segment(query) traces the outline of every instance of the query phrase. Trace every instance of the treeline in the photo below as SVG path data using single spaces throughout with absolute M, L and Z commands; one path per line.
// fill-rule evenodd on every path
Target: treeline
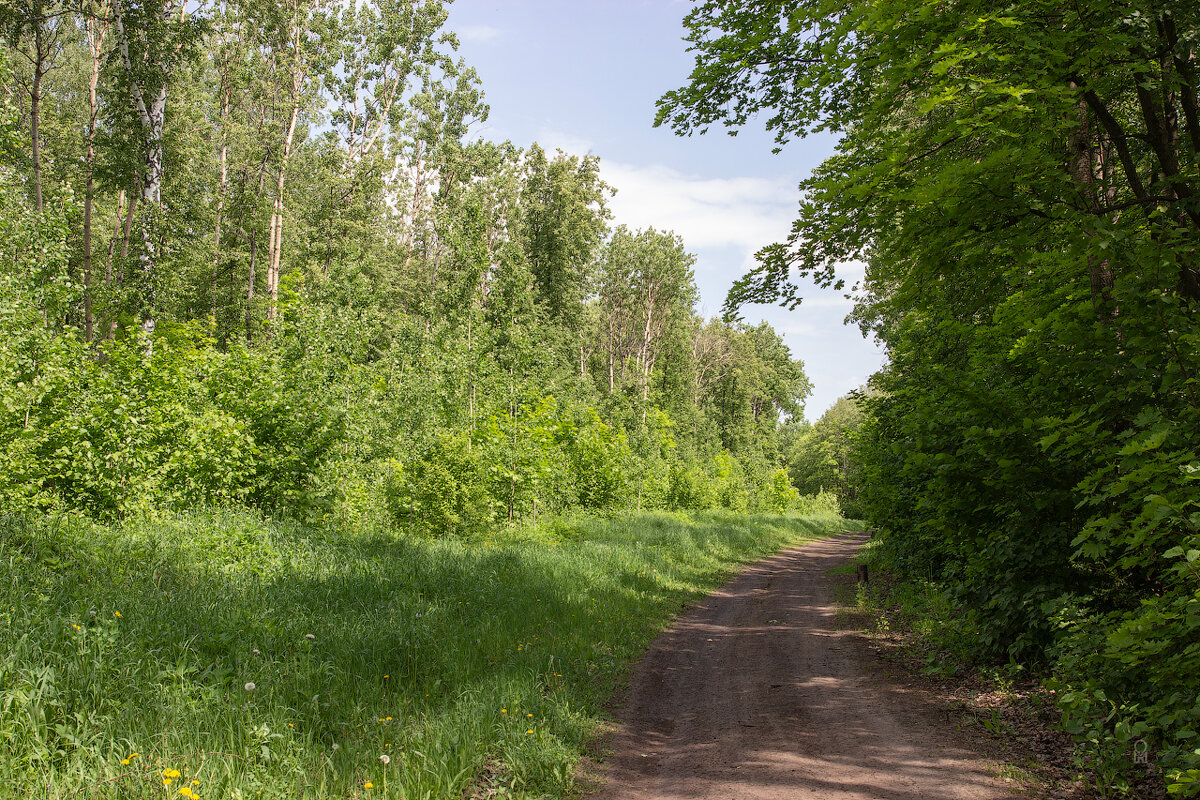
M 442 2 L 242 2 L 204 6 L 100 0 L 73 4 L 24 0 L 3 7 L 0 191 L 0 511 L 73 511 L 108 520 L 148 510 L 236 504 L 296 517 L 386 521 L 431 534 L 468 533 L 573 507 L 787 509 L 800 501 L 784 470 L 781 419 L 799 415 L 810 384 L 772 328 L 731 324 L 697 317 L 692 257 L 671 232 L 611 228 L 598 160 L 473 139 L 469 127 L 488 113 L 476 75 L 458 59 Z
M 875 379 L 856 447 L 862 503 L 891 562 L 905 577 L 943 587 L 964 611 L 963 627 L 980 657 L 1051 667 L 1068 730 L 1076 734 L 1104 792 L 1117 790 L 1135 752 L 1148 752 L 1175 792 L 1194 794 L 1200 785 L 1200 360 L 1200 125 L 1200 5 L 1152 0 L 1128 3 L 939 3 L 848 3 L 830 16 L 819 3 L 706 2 L 687 18 L 698 60 L 691 84 L 663 98 L 660 120 L 684 132 L 716 122 L 741 125 L 752 111 L 767 110 L 780 142 L 822 128 L 843 134 L 838 151 L 804 184 L 805 198 L 790 241 L 764 250 L 760 267 L 737 285 L 730 301 L 798 299 L 792 269 L 835 284 L 837 263 L 860 258 L 868 264 L 856 321 L 888 346 L 889 366 Z

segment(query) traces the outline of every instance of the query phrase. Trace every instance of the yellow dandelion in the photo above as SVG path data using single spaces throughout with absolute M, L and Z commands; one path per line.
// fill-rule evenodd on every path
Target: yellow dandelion
M 164 777 L 163 782 L 164 787 L 169 787 L 172 782 L 172 778 L 165 778 Z
M 508 713 L 508 709 L 506 708 L 502 708 L 501 713 Z
M 123 616 L 122 615 L 119 611 L 117 611 L 113 613 L 116 618 L 120 618 Z
M 529 729 L 528 731 L 527 729 L 527 734 L 532 734 L 535 732 L 531 729 Z
M 527 718 L 531 718 L 534 716 L 530 713 L 528 713 L 527 716 Z
M 367 781 L 363 784 L 365 789 L 369 789 L 373 788 L 373 784 L 371 781 Z
M 127 758 L 121 761 L 122 766 L 123 765 L 128 765 L 130 764 L 130 760 L 131 759 Z
M 184 787 L 179 790 L 179 794 L 184 797 L 189 798 L 194 798 L 198 797 L 192 790 L 190 787 Z

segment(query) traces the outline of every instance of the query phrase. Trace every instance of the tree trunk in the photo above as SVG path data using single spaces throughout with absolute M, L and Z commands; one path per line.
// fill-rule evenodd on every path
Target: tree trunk
M 252 340 L 252 314 L 255 291 L 256 247 L 256 233 L 252 226 L 249 234 L 250 254 L 248 283 L 247 294 L 247 305 L 245 318 L 246 326 L 246 339 L 249 344 Z
M 1078 108 L 1078 123 L 1070 135 L 1068 145 L 1069 170 L 1087 211 L 1093 214 L 1101 213 L 1100 201 L 1096 184 L 1097 149 L 1092 136 L 1089 109 L 1085 101 L 1080 101 Z M 1114 283 L 1110 258 L 1100 258 L 1089 252 L 1088 257 L 1089 282 L 1093 304 L 1101 318 L 1107 315 L 1101 309 L 1107 306 Z
M 269 250 L 269 261 L 267 275 L 267 286 L 268 298 L 267 319 L 271 321 L 275 320 L 281 261 L 285 179 L 287 167 L 291 154 L 299 108 L 298 101 L 292 107 L 289 122 L 278 172 L 271 224 Z
M 43 24 L 41 20 L 34 20 L 34 35 L 35 57 L 33 61 L 34 71 L 33 82 L 30 93 L 31 99 L 31 108 L 30 123 L 35 193 L 35 206 L 39 215 L 43 210 L 42 176 L 39 134 L 40 118 L 41 80 L 45 73 L 45 56 L 43 48 Z
M 98 112 L 97 89 L 101 66 L 101 54 L 107 26 L 94 19 L 89 18 L 86 23 L 88 40 L 92 61 L 88 87 L 89 107 L 89 117 L 87 133 L 86 178 L 83 232 L 84 258 L 84 309 L 85 337 L 90 343 L 94 338 L 92 279 L 93 254 L 92 225 L 94 198 L 95 135 Z
M 140 256 L 144 284 L 147 294 L 143 311 L 147 328 L 152 328 L 156 302 L 155 291 L 155 264 L 158 253 L 155 236 L 159 222 L 159 210 L 164 169 L 163 131 L 167 94 L 168 70 L 162 63 L 152 65 L 163 72 L 158 90 L 148 104 L 144 89 L 137 76 L 130 53 L 128 35 L 124 22 L 124 13 L 121 0 L 113 3 L 113 21 L 118 39 L 118 46 L 142 127 L 143 140 L 146 150 L 142 190 L 144 224 L 142 231 L 143 250 Z M 170 4 L 163 7 L 163 18 L 170 17 Z
M 222 95 L 220 116 L 221 138 L 219 150 L 219 181 L 214 228 L 214 250 L 210 288 L 212 316 L 215 322 L 217 312 L 217 286 L 220 266 L 222 218 L 228 186 L 228 167 L 227 163 L 228 149 L 228 124 L 230 100 L 230 89 L 225 85 Z
M 274 321 L 276 313 L 281 262 L 285 181 L 288 163 L 292 154 L 294 135 L 301 103 L 301 94 L 304 84 L 304 73 L 302 69 L 302 56 L 300 44 L 299 11 L 294 5 L 290 34 L 293 58 L 291 80 L 291 108 L 278 170 L 270 233 L 267 275 L 267 289 L 268 297 L 267 320 Z

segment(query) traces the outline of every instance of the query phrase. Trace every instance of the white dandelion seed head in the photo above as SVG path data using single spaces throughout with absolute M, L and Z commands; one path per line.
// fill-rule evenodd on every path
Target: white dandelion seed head
M 244 687 L 245 691 L 250 692 L 254 691 L 256 689 L 256 685 L 252 682 L 247 682 Z
M 338 743 L 333 743 L 331 747 L 333 751 L 337 751 L 340 747 Z
M 314 634 L 309 633 L 304 636 L 308 640 L 315 640 L 315 637 L 316 638 Z
M 383 754 L 378 758 L 386 767 L 390 762 L 390 758 L 387 754 Z
M 260 655 L 260 651 L 257 649 L 252 649 L 252 654 L 256 656 Z

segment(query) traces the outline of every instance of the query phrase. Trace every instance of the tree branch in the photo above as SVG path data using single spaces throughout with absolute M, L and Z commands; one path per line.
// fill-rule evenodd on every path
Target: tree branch
M 1083 92 L 1084 100 L 1097 116 L 1117 151 L 1118 157 L 1134 194 L 1143 205 L 1150 200 L 1139 176 L 1128 146 L 1128 138 L 1123 129 L 1094 91 L 1088 89 Z

